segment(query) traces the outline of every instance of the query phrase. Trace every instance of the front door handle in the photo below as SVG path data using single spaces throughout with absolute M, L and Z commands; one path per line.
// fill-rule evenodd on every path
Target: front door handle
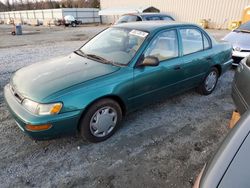
M 182 68 L 178 65 L 174 67 L 174 70 L 180 70 Z

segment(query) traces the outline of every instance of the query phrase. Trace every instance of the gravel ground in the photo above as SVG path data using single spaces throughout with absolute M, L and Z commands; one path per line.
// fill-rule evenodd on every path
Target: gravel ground
M 67 137 L 46 141 L 34 141 L 21 132 L 10 115 L 3 100 L 3 87 L 9 80 L 12 73 L 22 67 L 52 57 L 69 53 L 83 44 L 86 39 L 103 29 L 105 26 L 94 26 L 71 28 L 56 27 L 52 28 L 36 27 L 24 27 L 24 36 L 9 36 L 10 26 L 0 25 L 0 148 L 0 187 L 178 187 L 191 187 L 196 176 L 204 165 L 216 150 L 223 139 L 229 131 L 227 127 L 234 107 L 231 97 L 231 84 L 234 72 L 230 70 L 221 77 L 214 93 L 208 96 L 202 96 L 192 90 L 147 107 L 126 116 L 122 126 L 114 136 L 104 142 L 96 144 L 86 143 L 76 136 Z M 228 31 L 218 31 L 208 30 L 213 35 L 220 39 Z

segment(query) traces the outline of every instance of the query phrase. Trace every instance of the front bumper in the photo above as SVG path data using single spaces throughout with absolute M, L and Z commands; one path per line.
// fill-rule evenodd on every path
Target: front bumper
M 4 86 L 4 97 L 7 105 L 17 124 L 20 129 L 31 137 L 35 139 L 48 139 L 67 134 L 72 134 L 76 132 L 77 130 L 78 122 L 80 118 L 81 114 L 80 110 L 76 111 L 68 112 L 60 114 L 54 115 L 39 116 L 32 114 L 25 109 L 14 97 L 10 90 L 9 85 Z M 41 131 L 29 131 L 24 128 L 28 124 L 34 125 L 51 124 L 52 126 L 50 129 Z

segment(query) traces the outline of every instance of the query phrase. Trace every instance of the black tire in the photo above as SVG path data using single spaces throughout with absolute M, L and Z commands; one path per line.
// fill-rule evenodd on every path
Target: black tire
M 217 68 L 216 67 L 212 67 L 208 73 L 207 74 L 202 83 L 198 88 L 198 92 L 203 95 L 208 95 L 212 93 L 216 87 L 218 80 L 219 76 L 219 72 Z M 210 89 L 207 88 L 207 86 L 206 82 L 208 78 L 208 77 L 211 73 L 216 75 L 216 80 L 214 86 Z
M 71 25 L 72 27 L 76 27 L 76 23 L 74 22 L 72 22 Z
M 105 98 L 107 99 L 102 99 L 96 102 L 89 107 L 86 112 L 83 116 L 80 122 L 80 134 L 83 139 L 90 142 L 100 142 L 105 140 L 112 136 L 114 134 L 122 120 L 122 111 L 120 105 L 115 101 L 111 99 Z M 95 136 L 92 132 L 91 129 L 91 123 L 93 116 L 94 118 L 95 113 L 98 113 L 98 111 L 106 107 L 110 107 L 115 111 L 117 116 L 116 121 L 116 123 L 113 129 L 106 135 L 102 137 Z

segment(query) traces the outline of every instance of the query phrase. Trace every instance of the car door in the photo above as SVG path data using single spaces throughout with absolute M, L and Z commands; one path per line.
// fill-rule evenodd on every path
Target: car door
M 174 29 L 170 30 L 166 30 L 161 32 L 154 37 L 144 52 L 141 59 L 144 57 L 151 56 L 157 57 L 160 62 L 158 66 L 136 66 L 134 69 L 134 91 L 132 100 L 135 106 L 139 106 L 143 104 L 147 104 L 153 102 L 162 98 L 173 94 L 178 91 L 178 83 L 183 79 L 180 71 L 178 66 L 179 62 L 179 43 L 178 39 L 177 30 Z
M 211 49 L 211 41 L 209 41 L 209 39 L 200 29 L 192 27 L 188 27 L 186 28 L 180 28 L 179 31 L 181 42 L 181 51 L 182 57 L 180 58 L 181 62 L 180 67 L 183 75 L 181 75 L 185 78 L 183 81 L 183 85 L 186 89 L 194 87 L 198 85 L 202 82 L 204 77 L 208 71 L 212 60 L 210 56 L 209 49 Z

